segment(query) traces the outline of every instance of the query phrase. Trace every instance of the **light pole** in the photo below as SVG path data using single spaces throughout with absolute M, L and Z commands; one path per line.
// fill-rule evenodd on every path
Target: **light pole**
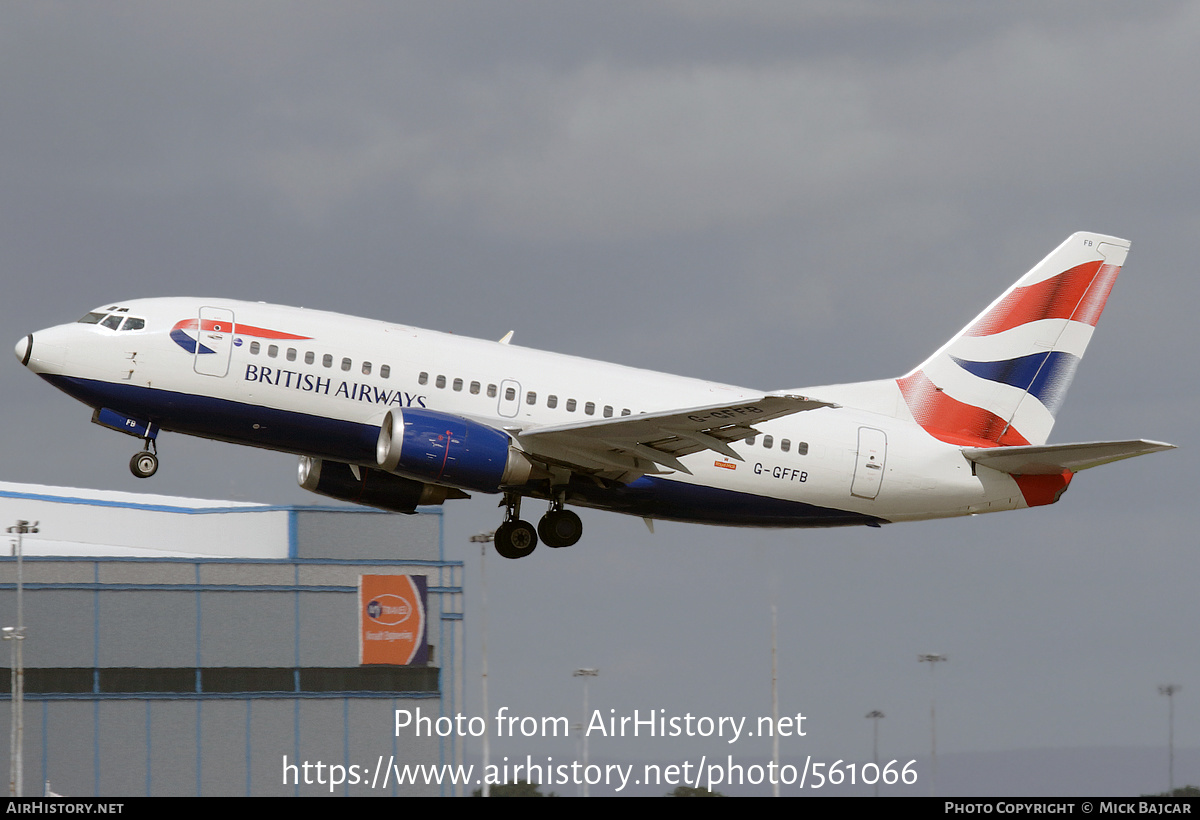
M 935 698 L 936 694 L 934 672 L 937 663 L 948 661 L 948 655 L 937 653 L 918 654 L 918 662 L 929 662 L 931 671 L 931 763 L 930 796 L 934 796 L 936 792 L 937 763 L 936 758 L 936 717 Z
M 488 704 L 487 622 L 488 618 L 488 608 L 486 570 L 486 556 L 488 549 L 487 545 L 493 541 L 495 530 L 471 536 L 469 542 L 481 544 L 481 567 L 480 571 L 482 594 L 482 667 L 481 680 L 483 717 L 485 722 L 485 730 L 483 738 L 483 765 L 484 775 L 482 787 L 482 797 L 490 797 L 490 783 L 488 777 L 488 767 L 490 760 L 490 722 Z
M 879 781 L 878 752 L 878 725 L 879 719 L 884 718 L 885 714 L 879 710 L 873 710 L 864 717 L 873 720 L 873 762 L 876 768 L 876 776 L 874 786 L 874 796 L 879 797 Z
M 24 638 L 23 609 L 23 534 L 38 534 L 38 522 L 31 523 L 25 520 L 18 520 L 15 525 L 7 528 L 7 532 L 17 535 L 13 545 L 17 568 L 16 602 L 17 606 L 17 627 L 4 628 L 4 640 L 12 640 L 12 669 L 11 673 L 12 695 L 12 709 L 10 741 L 10 796 L 23 797 L 23 642 Z
M 1180 690 L 1182 686 L 1171 684 L 1158 686 L 1158 694 L 1168 697 L 1169 727 L 1169 776 L 1168 780 L 1169 784 L 1168 796 L 1173 795 L 1174 791 L 1173 778 L 1173 752 L 1174 748 L 1173 739 L 1173 695 Z
M 777 684 L 777 611 L 776 604 L 772 602 L 771 609 L 772 621 L 771 644 L 771 679 L 773 735 L 773 761 L 777 771 L 779 771 L 780 759 L 779 733 L 778 729 L 779 723 L 778 693 Z M 773 778 L 773 797 L 780 798 L 780 789 L 779 778 Z
M 3 640 L 10 641 L 10 677 L 12 693 L 11 698 L 10 741 L 10 796 L 21 797 L 23 780 L 23 724 L 21 713 L 22 705 L 18 680 L 19 648 L 23 636 L 13 627 L 2 627 Z
M 589 724 L 588 715 L 588 700 L 589 678 L 598 676 L 599 672 L 598 668 L 578 668 L 572 672 L 572 677 L 582 677 L 584 681 L 583 720 L 582 728 L 583 736 L 583 797 L 589 797 L 587 774 L 588 758 L 588 737 L 587 728 Z

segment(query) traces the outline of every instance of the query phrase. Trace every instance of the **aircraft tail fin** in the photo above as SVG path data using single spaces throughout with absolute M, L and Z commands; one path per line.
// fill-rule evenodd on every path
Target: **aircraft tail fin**
M 1053 423 L 1129 249 L 1129 241 L 1092 233 L 1075 233 L 1053 251 L 933 355 L 897 381 L 903 400 L 915 420 L 937 439 L 966 446 L 1039 445 L 1046 443 Z

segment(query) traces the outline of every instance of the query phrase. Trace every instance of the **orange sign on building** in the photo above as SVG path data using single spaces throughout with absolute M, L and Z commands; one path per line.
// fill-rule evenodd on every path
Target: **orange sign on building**
M 427 576 L 391 575 L 362 575 L 359 581 L 359 664 L 378 664 L 401 665 L 423 664 L 427 662 L 426 622 Z

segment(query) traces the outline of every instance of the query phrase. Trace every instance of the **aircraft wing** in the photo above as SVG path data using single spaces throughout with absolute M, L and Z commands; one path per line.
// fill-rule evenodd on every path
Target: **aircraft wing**
M 744 460 L 729 444 L 760 434 L 753 424 L 800 412 L 835 406 L 831 403 L 794 395 L 764 396 L 735 403 L 643 414 L 531 429 L 515 434 L 520 446 L 532 457 L 575 470 L 617 478 L 630 474 L 657 474 L 671 471 L 691 473 L 678 459 L 707 449 L 739 461 Z
M 962 452 L 968 460 L 1013 475 L 1057 475 L 1066 470 L 1073 472 L 1136 456 L 1175 448 L 1173 444 L 1144 440 L 1122 441 L 1078 443 L 1055 445 L 1015 446 L 987 448 L 962 447 Z

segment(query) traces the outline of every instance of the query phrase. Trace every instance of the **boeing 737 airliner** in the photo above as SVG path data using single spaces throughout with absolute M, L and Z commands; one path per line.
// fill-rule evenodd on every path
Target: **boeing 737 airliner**
M 868 526 L 1047 505 L 1056 502 L 1078 470 L 1172 447 L 1143 440 L 1046 445 L 1051 426 L 1130 246 L 1125 240 L 1081 232 L 1069 238 L 928 359 L 901 378 L 768 393 L 528 349 L 502 341 L 485 341 L 332 313 L 223 299 L 173 298 L 131 300 L 95 309 L 75 323 L 37 331 L 16 343 L 16 358 L 45 380 L 94 409 L 93 421 L 143 440 L 129 467 L 140 478 L 158 470 L 157 434 L 164 430 L 299 454 L 301 486 L 330 497 L 407 513 L 473 492 L 502 493 L 507 513 L 494 538 L 497 551 L 509 559 L 526 556 L 540 540 L 552 548 L 577 543 L 583 525 L 566 504 L 606 509 L 653 519 L 768 527 Z M 526 496 L 549 502 L 536 529 L 519 515 Z

